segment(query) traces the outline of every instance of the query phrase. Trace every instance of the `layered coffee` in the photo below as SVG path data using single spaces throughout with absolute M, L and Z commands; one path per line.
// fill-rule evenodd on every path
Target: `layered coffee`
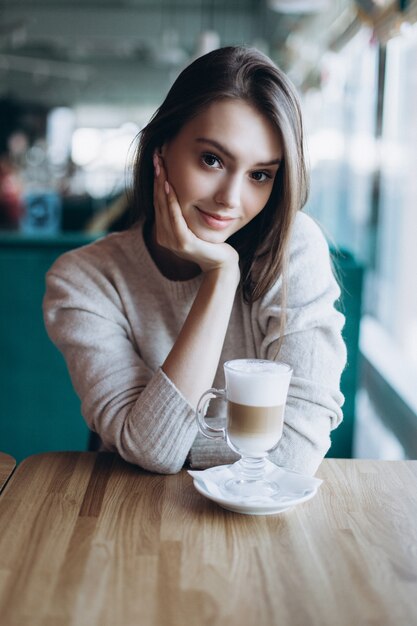
M 228 435 L 231 442 L 235 447 L 243 451 L 251 452 L 260 451 L 266 451 L 274 447 L 281 438 L 283 427 L 284 405 L 270 406 L 258 406 L 244 405 L 229 401 L 228 404 Z
M 277 446 L 282 435 L 284 419 L 284 409 L 292 373 L 291 367 L 285 363 L 258 359 L 237 359 L 224 363 L 224 369 L 226 384 L 224 389 L 211 388 L 203 393 L 197 405 L 196 418 L 201 433 L 209 439 L 225 439 L 230 448 L 241 455 L 241 459 L 230 467 L 232 477 L 226 480 L 222 486 L 224 490 L 240 498 L 264 495 L 269 496 L 277 494 L 280 488 L 276 481 L 268 479 L 268 467 L 266 459 L 269 452 Z M 205 419 L 208 404 L 211 398 L 218 398 L 227 402 L 227 422 L 225 426 L 217 427 L 208 424 Z
M 249 455 L 261 455 L 276 446 L 282 435 L 285 404 L 291 372 L 291 368 L 284 364 L 261 360 L 242 359 L 229 362 L 225 364 L 226 388 L 228 411 L 227 437 L 230 444 L 240 452 Z

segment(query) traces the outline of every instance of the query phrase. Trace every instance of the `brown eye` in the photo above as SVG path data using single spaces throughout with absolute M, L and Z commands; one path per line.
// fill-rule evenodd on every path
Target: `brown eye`
M 219 159 L 214 155 L 210 153 L 205 153 L 202 155 L 202 159 L 205 164 L 210 167 L 217 167 L 221 164 Z
M 256 181 L 257 182 L 263 183 L 272 178 L 270 174 L 266 172 L 260 171 L 256 171 L 258 172 L 253 172 L 251 175 L 252 179 Z

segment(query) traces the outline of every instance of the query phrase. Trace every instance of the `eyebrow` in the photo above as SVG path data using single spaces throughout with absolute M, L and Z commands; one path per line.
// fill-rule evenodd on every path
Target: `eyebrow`
M 222 153 L 227 157 L 232 160 L 237 160 L 232 153 L 231 153 L 220 143 L 218 141 L 207 138 L 202 137 L 198 137 L 196 140 L 197 143 L 201 143 L 208 144 L 212 146 Z M 262 167 L 274 165 L 279 165 L 282 159 L 278 158 L 270 161 L 264 162 L 260 162 L 254 165 L 254 167 Z

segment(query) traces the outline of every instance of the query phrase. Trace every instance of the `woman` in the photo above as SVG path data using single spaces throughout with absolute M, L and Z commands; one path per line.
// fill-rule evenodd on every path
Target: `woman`
M 315 223 L 300 211 L 307 197 L 307 180 L 303 152 L 303 128 L 297 95 L 287 78 L 266 56 L 253 49 L 226 47 L 199 58 L 181 73 L 148 126 L 142 131 L 134 171 L 134 205 L 141 217 L 134 227 L 63 255 L 48 273 L 44 309 L 48 333 L 65 357 L 89 427 L 99 434 L 105 448 L 117 451 L 126 460 L 154 472 L 174 473 L 186 464 L 197 469 L 236 460 L 226 444 L 209 441 L 198 434 L 194 415 L 197 402 L 204 389 L 222 385 L 222 366 L 225 360 L 245 357 L 279 359 L 291 364 L 294 371 L 286 410 L 283 438 L 271 458 L 278 464 L 306 473 L 314 473 L 330 445 L 329 432 L 340 423 L 342 400 L 339 384 L 346 357 L 341 332 L 343 317 L 333 307 L 340 292 L 330 267 L 328 245 Z M 220 408 L 212 402 L 213 415 Z

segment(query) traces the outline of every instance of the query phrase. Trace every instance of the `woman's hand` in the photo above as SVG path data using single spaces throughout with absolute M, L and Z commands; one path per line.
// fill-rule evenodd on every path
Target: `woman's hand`
M 166 173 L 162 158 L 154 153 L 154 169 L 155 173 L 154 188 L 155 234 L 157 244 L 171 251 L 181 258 L 189 261 L 198 264 L 203 272 L 214 270 L 234 269 L 239 275 L 239 256 L 235 249 L 227 243 L 211 243 L 198 238 L 189 228 L 184 218 L 174 189 L 167 179 Z
M 163 371 L 187 400 L 191 406 L 195 407 L 203 391 L 211 387 L 218 365 L 240 277 L 238 253 L 228 244 L 206 242 L 195 235 L 188 226 L 184 217 L 175 192 L 167 180 L 166 172 L 162 159 L 155 154 L 154 159 L 155 172 L 154 189 L 155 229 L 154 236 L 158 245 L 191 263 L 200 266 L 203 272 L 203 278 L 191 308 L 170 352 L 162 365 Z

